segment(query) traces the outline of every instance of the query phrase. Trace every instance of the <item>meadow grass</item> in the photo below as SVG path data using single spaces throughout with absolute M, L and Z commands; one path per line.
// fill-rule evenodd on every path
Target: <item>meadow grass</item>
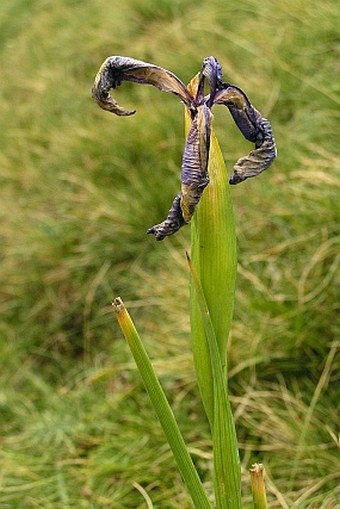
M 197 72 L 204 57 L 213 54 L 222 62 L 225 79 L 242 87 L 254 103 L 271 120 L 279 151 L 277 163 L 265 174 L 232 189 L 237 227 L 239 265 L 234 320 L 229 345 L 229 384 L 239 440 L 243 472 L 245 509 L 251 508 L 251 492 L 246 471 L 254 461 L 266 464 L 269 507 L 289 509 L 337 509 L 340 496 L 338 408 L 339 404 L 339 285 L 336 277 L 339 261 L 339 39 L 340 12 L 336 1 L 291 0 L 281 3 L 254 0 L 201 2 L 165 0 L 88 1 L 14 0 L 0 3 L 0 48 L 2 65 L 0 135 L 1 222 L 0 320 L 0 509 L 31 508 L 131 508 L 190 509 L 190 503 L 133 362 L 116 324 L 111 307 L 112 298 L 120 293 L 131 312 L 162 381 L 201 477 L 210 493 L 212 460 L 208 428 L 195 384 L 189 340 L 188 273 L 185 256 L 190 240 L 189 227 L 159 244 L 144 234 L 147 228 L 163 219 L 179 186 L 180 159 L 184 141 L 183 111 L 176 99 L 151 88 L 126 84 L 116 92 L 122 105 L 138 109 L 134 118 L 117 119 L 99 110 L 89 95 L 98 65 L 110 54 L 131 55 L 169 68 L 186 82 Z M 214 124 L 230 173 L 233 163 L 251 147 L 240 136 L 224 110 L 216 112 Z

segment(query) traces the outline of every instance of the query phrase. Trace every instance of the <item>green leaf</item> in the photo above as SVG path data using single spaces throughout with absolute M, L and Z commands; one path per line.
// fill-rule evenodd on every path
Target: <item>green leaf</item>
M 209 350 L 209 357 L 206 359 L 211 361 L 211 365 L 213 388 L 213 426 L 212 430 L 214 458 L 214 470 L 215 492 L 217 509 L 241 509 L 241 472 L 238 451 L 236 432 L 227 392 L 227 385 L 218 345 L 209 310 L 206 301 L 203 289 L 196 271 L 188 255 L 187 256 L 192 277 L 193 284 L 201 316 L 201 320 L 204 330 Z
M 165 434 L 178 466 L 180 472 L 186 484 L 189 493 L 194 503 L 195 509 L 213 509 L 208 499 L 188 451 L 182 435 L 179 429 L 173 413 L 146 351 L 139 335 L 129 314 L 120 298 L 116 298 L 113 303 L 115 313 L 119 324 L 134 358 L 144 384 Z

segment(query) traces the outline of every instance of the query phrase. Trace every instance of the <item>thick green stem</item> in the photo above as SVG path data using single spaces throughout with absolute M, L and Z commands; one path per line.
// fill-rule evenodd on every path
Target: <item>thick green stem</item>
M 222 361 L 225 371 L 227 366 L 226 349 L 233 314 L 237 264 L 236 239 L 234 215 L 227 173 L 222 153 L 213 129 L 212 128 L 208 171 L 210 181 L 203 194 L 191 223 L 192 232 L 191 253 L 191 258 L 200 280 L 213 324 Z M 210 423 L 212 426 L 213 406 L 213 387 L 210 363 L 207 362 L 209 353 L 204 331 L 200 319 L 200 311 L 193 291 L 191 295 L 190 308 L 194 363 L 202 399 Z M 188 86 L 191 93 L 195 95 L 198 80 L 197 75 Z M 186 109 L 185 114 L 185 126 L 187 133 L 191 123 L 190 114 Z

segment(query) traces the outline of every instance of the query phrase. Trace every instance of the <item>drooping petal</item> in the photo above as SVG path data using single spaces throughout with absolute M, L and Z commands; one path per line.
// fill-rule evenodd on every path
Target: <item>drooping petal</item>
M 174 200 L 170 210 L 166 219 L 161 223 L 154 226 L 147 230 L 146 234 L 154 234 L 157 241 L 163 240 L 167 236 L 171 235 L 179 230 L 186 223 L 183 217 L 181 208 L 180 203 L 181 197 L 181 193 L 178 193 Z
M 204 189 L 209 184 L 208 165 L 210 144 L 211 122 L 212 116 L 210 110 L 206 104 L 201 105 L 203 106 L 198 107 L 197 114 L 194 118 L 191 125 L 186 142 L 182 161 L 181 178 L 182 185 L 181 188 L 181 208 L 185 222 L 189 222 L 199 201 Z
M 222 89 L 217 92 L 214 102 L 216 104 L 223 104 L 227 106 L 237 126 L 247 140 L 255 143 L 255 150 L 251 151 L 248 155 L 238 160 L 234 167 L 234 173 L 228 182 L 233 185 L 239 183 L 250 177 L 256 176 L 264 171 L 271 165 L 277 154 L 275 141 L 272 132 L 271 126 L 268 120 L 263 117 L 259 111 L 254 108 L 247 97 L 242 90 L 232 84 L 224 83 Z
M 268 120 L 264 118 L 262 118 L 259 124 L 260 128 L 261 136 L 262 141 L 256 142 L 255 146 L 256 146 L 255 150 L 251 151 L 247 156 L 240 158 L 234 166 L 234 172 L 228 181 L 232 185 L 237 184 L 251 177 L 254 177 L 266 170 L 273 162 L 277 155 L 277 151 L 274 136 L 273 138 L 271 126 Z
M 204 104 L 197 109 L 197 113 L 193 118 L 186 142 L 182 160 L 181 181 L 181 192 L 176 196 L 166 219 L 161 223 L 154 226 L 147 231 L 148 234 L 154 234 L 157 240 L 161 240 L 179 230 L 183 225 L 188 223 L 192 217 L 205 187 L 209 182 L 208 169 L 209 150 L 210 146 L 211 114 L 210 109 Z
M 121 116 L 127 116 L 136 112 L 133 110 L 128 110 L 119 106 L 115 100 L 109 94 L 110 89 L 114 89 L 124 81 L 128 81 L 143 84 L 147 84 L 152 85 L 162 91 L 174 94 L 189 108 L 193 109 L 193 98 L 181 80 L 173 73 L 161 67 L 145 62 L 128 57 L 120 56 L 111 56 L 106 59 L 101 66 L 96 76 L 92 93 L 93 97 L 101 108 Z
M 216 95 L 215 100 L 215 104 L 223 104 L 227 106 L 236 124 L 246 139 L 253 142 L 257 142 L 258 127 L 258 123 L 262 116 L 251 104 L 249 100 L 242 90 L 235 86 L 227 83 L 219 91 Z

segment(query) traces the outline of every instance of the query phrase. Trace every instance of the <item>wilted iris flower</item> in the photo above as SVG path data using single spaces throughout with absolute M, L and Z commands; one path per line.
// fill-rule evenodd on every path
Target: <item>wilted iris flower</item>
M 152 227 L 146 232 L 154 234 L 157 240 L 161 240 L 177 231 L 191 219 L 202 194 L 209 182 L 208 167 L 212 116 L 211 109 L 215 104 L 226 105 L 237 126 L 246 139 L 254 143 L 256 148 L 247 155 L 238 160 L 234 167 L 234 172 L 228 182 L 233 185 L 260 174 L 270 166 L 276 156 L 276 148 L 270 124 L 252 105 L 243 91 L 234 85 L 223 81 L 221 65 L 213 55 L 204 59 L 200 72 L 197 92 L 194 97 L 181 80 L 171 72 L 158 66 L 131 58 L 120 56 L 111 56 L 104 61 L 97 74 L 92 92 L 94 98 L 101 108 L 120 116 L 127 116 L 136 113 L 120 106 L 109 94 L 110 89 L 114 89 L 124 81 L 153 85 L 160 90 L 174 94 L 183 102 L 190 112 L 192 121 L 186 141 L 182 160 L 181 175 L 181 190 L 175 198 L 167 217 L 163 222 Z M 205 96 L 204 86 L 207 79 L 210 92 Z

